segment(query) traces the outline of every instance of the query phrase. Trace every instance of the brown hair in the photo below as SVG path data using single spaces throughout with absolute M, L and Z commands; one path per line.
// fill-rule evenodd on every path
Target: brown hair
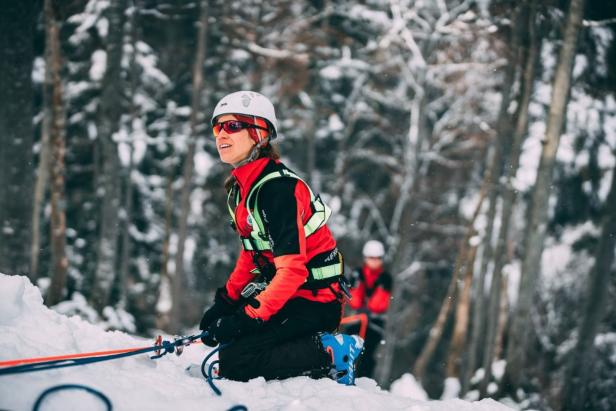
M 259 154 L 257 159 L 264 158 L 268 158 L 274 160 L 279 160 L 280 156 L 278 148 L 270 143 L 267 144 L 267 145 L 259 149 Z M 236 181 L 236 180 L 233 174 L 230 174 L 225 180 L 224 185 L 225 189 L 228 194 Z

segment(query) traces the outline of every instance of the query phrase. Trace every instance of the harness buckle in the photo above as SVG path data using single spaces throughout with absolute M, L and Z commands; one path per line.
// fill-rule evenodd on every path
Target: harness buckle
M 242 297 L 247 299 L 253 297 L 257 295 L 266 288 L 267 284 L 266 282 L 250 282 L 242 289 L 241 294 Z
M 352 299 L 352 296 L 349 288 L 350 284 L 348 280 L 344 276 L 340 276 L 338 280 L 339 285 L 341 290 L 349 301 L 353 300 Z

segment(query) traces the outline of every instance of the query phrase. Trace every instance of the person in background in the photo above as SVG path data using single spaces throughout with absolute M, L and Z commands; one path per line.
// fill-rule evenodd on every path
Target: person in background
M 241 248 L 236 264 L 225 285 L 217 290 L 212 307 L 206 310 L 200 323 L 200 329 L 208 332 L 201 340 L 209 346 L 223 345 L 219 353 L 219 376 L 233 380 L 246 381 L 253 378 L 279 379 L 303 375 L 318 378 L 326 376 L 346 385 L 354 384 L 356 362 L 362 352 L 363 340 L 359 337 L 335 333 L 341 320 L 343 296 L 340 283 L 343 278 L 343 260 L 327 224 L 331 211 L 303 180 L 285 166 L 271 142 L 278 134 L 278 123 L 273 105 L 264 95 L 250 91 L 239 91 L 223 97 L 215 107 L 211 121 L 217 149 L 221 161 L 234 167 L 225 185 L 228 193 L 227 203 L 232 227 L 239 237 Z
M 357 376 L 372 377 L 375 365 L 375 352 L 383 337 L 385 322 L 385 315 L 389 307 L 392 287 L 392 277 L 384 268 L 383 260 L 385 253 L 384 245 L 378 240 L 370 240 L 365 243 L 362 252 L 364 259 L 362 267 L 354 270 L 350 278 L 351 288 L 350 292 L 352 297 L 349 304 L 352 309 L 359 313 L 365 313 L 368 317 L 368 325 L 365 338 L 365 353 L 358 367 Z

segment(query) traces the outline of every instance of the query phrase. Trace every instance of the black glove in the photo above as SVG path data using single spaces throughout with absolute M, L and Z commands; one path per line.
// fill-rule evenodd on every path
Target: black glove
M 237 310 L 238 302 L 233 301 L 228 295 L 225 287 L 217 289 L 214 300 L 214 304 L 207 310 L 205 312 L 200 322 L 199 330 L 207 330 L 210 326 L 213 323 L 222 317 L 232 314 Z M 217 343 L 210 333 L 209 334 L 201 338 L 202 342 L 208 346 L 215 347 Z
M 208 328 L 208 337 L 212 338 L 220 344 L 224 344 L 229 342 L 242 335 L 253 333 L 261 327 L 262 323 L 260 319 L 251 318 L 245 313 L 243 309 L 241 309 L 232 315 L 223 317 L 219 319 Z

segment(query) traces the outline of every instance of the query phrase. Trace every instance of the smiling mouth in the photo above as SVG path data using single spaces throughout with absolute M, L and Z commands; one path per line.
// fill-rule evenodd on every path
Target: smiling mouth
M 229 144 L 221 144 L 217 147 L 222 150 L 223 149 L 225 149 L 231 147 L 231 145 Z

